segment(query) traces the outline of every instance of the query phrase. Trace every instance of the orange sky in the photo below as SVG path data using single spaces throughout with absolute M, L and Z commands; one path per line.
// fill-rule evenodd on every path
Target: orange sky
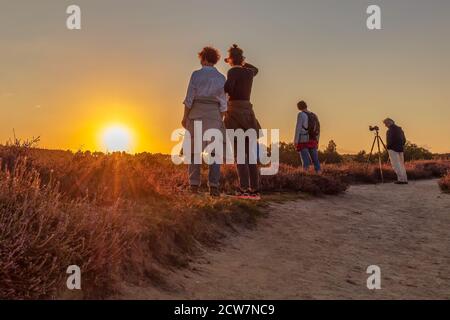
M 370 147 L 372 137 L 368 129 L 369 124 L 381 124 L 382 119 L 389 116 L 397 120 L 410 140 L 435 152 L 450 152 L 450 61 L 450 46 L 448 40 L 450 2 L 437 0 L 427 2 L 416 0 L 378 1 L 382 6 L 383 31 L 368 31 L 365 26 L 367 1 L 305 1 L 231 0 L 227 6 L 217 0 L 131 1 L 76 1 L 82 8 L 82 31 L 68 31 L 65 26 L 65 10 L 71 1 L 42 0 L 38 2 L 7 2 L 0 12 L 1 68 L 0 77 L 0 142 L 11 138 L 13 127 L 19 137 L 41 136 L 41 147 L 64 149 L 103 149 L 100 138 L 102 131 L 111 124 L 121 124 L 130 128 L 134 138 L 132 151 L 169 152 L 174 144 L 170 139 L 171 132 L 180 126 L 183 108 L 182 103 L 191 72 L 198 67 L 196 52 L 204 45 L 215 44 L 223 53 L 234 41 L 244 48 L 249 61 L 261 69 L 255 81 L 253 99 L 257 115 L 264 128 L 279 128 L 283 140 L 292 141 L 296 116 L 295 104 L 300 98 L 306 100 L 321 119 L 323 129 L 321 147 L 334 138 L 340 152 L 356 152 Z M 227 67 L 222 61 L 217 68 L 226 74 Z M 236 11 L 228 10 L 234 4 L 240 8 Z

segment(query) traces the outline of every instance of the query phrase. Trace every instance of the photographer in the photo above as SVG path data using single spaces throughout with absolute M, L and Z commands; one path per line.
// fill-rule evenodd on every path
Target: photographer
M 404 162 L 404 147 L 406 143 L 406 140 L 404 132 L 401 127 L 397 126 L 393 120 L 387 117 L 383 122 L 388 129 L 387 134 L 387 147 L 389 155 L 390 160 L 393 168 L 397 175 L 398 179 L 397 184 L 408 184 L 408 180 Z

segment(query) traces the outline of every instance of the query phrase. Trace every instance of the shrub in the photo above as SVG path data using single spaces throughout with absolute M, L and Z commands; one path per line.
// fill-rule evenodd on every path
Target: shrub
M 354 156 L 353 157 L 353 161 L 360 163 L 367 163 L 368 161 L 368 153 L 367 155 L 366 151 L 363 150 L 359 152 Z
M 281 142 L 279 146 L 279 153 L 280 163 L 292 166 L 297 167 L 302 165 L 301 162 L 300 156 L 296 149 L 295 145 L 293 143 L 289 143 Z
M 404 155 L 405 157 L 405 161 L 424 160 L 431 160 L 433 157 L 432 153 L 428 150 L 422 147 L 420 147 L 408 141 L 405 146 Z
M 378 164 L 372 164 L 352 162 L 348 162 L 340 165 L 324 165 L 323 168 L 324 175 L 329 176 L 337 176 L 347 183 L 376 183 L 381 182 L 381 177 Z M 414 180 L 436 178 L 442 177 L 450 168 L 450 161 L 443 161 L 437 160 L 435 161 L 418 161 L 406 163 L 406 168 L 409 180 Z M 395 181 L 397 178 L 394 171 L 389 163 L 383 163 L 382 168 L 385 181 Z
M 439 184 L 440 187 L 442 191 L 446 193 L 450 193 L 450 170 L 445 176 L 440 179 Z
M 156 265 L 172 267 L 186 266 L 198 243 L 214 244 L 236 223 L 243 225 L 252 224 L 259 211 L 254 204 L 226 197 L 218 200 L 193 197 L 181 191 L 188 187 L 186 166 L 174 166 L 168 156 L 143 153 L 134 156 L 121 153 L 107 155 L 99 153 L 54 151 L 6 146 L 0 148 L 0 159 L 8 159 L 8 165 L 0 165 L 0 227 L 2 231 L 0 238 L 0 298 L 13 299 L 57 298 L 65 290 L 66 272 L 68 265 L 78 265 L 82 272 L 82 298 L 105 297 L 116 289 L 116 283 L 126 276 L 128 280 L 139 274 L 148 279 L 160 281 Z M 305 173 L 299 168 L 282 165 L 276 177 L 261 177 L 263 191 L 302 191 L 314 194 L 333 194 L 344 191 L 347 185 L 338 178 L 319 176 Z M 223 166 L 224 191 L 233 192 L 238 181 L 235 166 Z
M 328 145 L 326 149 L 322 152 L 319 152 L 319 157 L 320 161 L 324 163 L 333 164 L 342 163 L 343 159 L 343 158 L 337 151 L 337 147 L 336 143 L 332 140 L 330 140 Z
M 0 145 L 0 154 L 1 164 L 0 169 L 12 169 L 18 158 L 29 158 L 30 154 L 30 150 L 35 146 L 36 146 L 40 139 L 39 137 L 28 140 L 22 140 L 15 137 L 13 139 L 8 141 L 5 146 Z M 31 161 L 29 161 L 27 165 L 31 165 Z
M 96 207 L 82 201 L 63 202 L 56 183 L 42 185 L 37 170 L 29 170 L 25 160 L 20 159 L 15 163 L 13 172 L 7 169 L 0 171 L 0 254 L 0 299 L 24 299 L 54 297 L 65 282 L 63 278 L 68 265 L 79 265 L 83 274 L 83 288 L 85 295 L 100 294 L 94 290 L 100 288 L 108 289 L 123 261 L 123 253 L 131 239 L 128 235 L 128 226 L 124 213 L 118 206 L 105 208 Z

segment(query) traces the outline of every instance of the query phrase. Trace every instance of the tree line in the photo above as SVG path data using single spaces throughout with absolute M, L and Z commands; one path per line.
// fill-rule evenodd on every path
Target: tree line
M 319 151 L 319 158 L 322 163 L 334 164 L 338 164 L 351 161 L 363 163 L 368 162 L 369 154 L 364 150 L 362 150 L 356 154 L 339 154 L 337 145 L 334 140 L 330 140 L 325 149 Z M 405 144 L 405 161 L 424 160 L 430 160 L 436 157 L 432 152 L 409 141 Z M 301 166 L 301 161 L 299 155 L 293 143 L 280 142 L 280 162 L 286 164 L 294 166 Z M 382 151 L 382 157 L 383 161 L 388 161 L 389 157 L 387 151 Z M 371 160 L 373 162 L 378 161 L 377 153 L 374 153 Z

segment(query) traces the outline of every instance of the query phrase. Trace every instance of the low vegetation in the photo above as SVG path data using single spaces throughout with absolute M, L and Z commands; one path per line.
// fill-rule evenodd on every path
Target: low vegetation
M 444 177 L 443 176 L 439 182 L 439 185 L 442 191 L 446 193 L 450 193 L 450 170 Z
M 240 227 L 251 227 L 262 212 L 261 207 L 266 204 L 239 200 L 225 196 L 216 200 L 206 196 L 192 196 L 187 191 L 186 167 L 173 165 L 168 156 L 143 153 L 134 156 L 122 153 L 106 154 L 85 152 L 52 151 L 33 148 L 34 141 L 16 141 L 0 148 L 0 299 L 12 299 L 56 298 L 67 295 L 66 282 L 66 270 L 69 265 L 77 265 L 82 269 L 83 285 L 82 298 L 105 298 L 119 288 L 117 284 L 124 280 L 141 284 L 142 279 L 164 286 L 165 271 L 186 266 L 195 254 L 199 244 L 214 246 L 228 233 Z M 379 182 L 379 174 L 376 166 L 353 162 L 324 165 L 324 175 L 306 173 L 297 166 L 282 162 L 278 175 L 262 177 L 262 191 L 266 193 L 287 192 L 301 192 L 313 195 L 338 194 L 345 191 L 350 183 Z M 421 161 L 408 164 L 408 175 L 418 179 L 443 176 L 450 168 L 447 161 Z M 223 171 L 223 192 L 231 194 L 238 182 L 234 166 L 224 166 Z M 385 178 L 391 181 L 395 177 L 391 169 L 385 165 Z M 448 188 L 448 174 L 440 183 Z M 282 160 L 290 154 L 285 152 L 282 156 Z
M 377 164 L 368 165 L 364 163 L 352 162 L 347 162 L 339 165 L 328 165 L 324 167 L 324 174 L 327 175 L 340 177 L 342 181 L 350 184 L 361 183 L 377 183 L 381 182 L 381 175 L 379 167 Z M 450 161 L 438 160 L 422 160 L 418 161 L 408 162 L 405 164 L 409 180 L 415 180 L 439 178 L 443 176 L 450 168 Z M 387 163 L 383 163 L 382 167 L 384 182 L 391 182 L 396 181 L 397 178 L 395 173 L 391 166 Z
M 238 227 L 251 227 L 261 213 L 260 207 L 264 205 L 227 197 L 212 199 L 206 196 L 191 196 L 186 190 L 186 167 L 173 165 L 168 157 L 163 155 L 140 154 L 135 156 L 119 153 L 108 155 L 87 152 L 77 153 L 43 150 L 32 148 L 33 141 L 25 142 L 16 141 L 0 149 L 0 299 L 13 299 L 55 298 L 66 295 L 67 266 L 78 265 L 82 271 L 83 285 L 82 298 L 104 298 L 118 289 L 117 284 L 124 279 L 131 282 L 147 279 L 161 285 L 164 281 L 164 273 L 168 269 L 186 266 L 195 253 L 199 243 L 214 245 L 229 232 L 233 232 Z M 282 166 L 279 176 L 273 179 L 262 178 L 263 191 L 301 191 L 313 194 L 334 194 L 344 191 L 348 185 L 332 177 L 320 177 L 304 173 L 297 169 Z M 224 191 L 232 192 L 238 179 L 233 167 L 224 167 Z

